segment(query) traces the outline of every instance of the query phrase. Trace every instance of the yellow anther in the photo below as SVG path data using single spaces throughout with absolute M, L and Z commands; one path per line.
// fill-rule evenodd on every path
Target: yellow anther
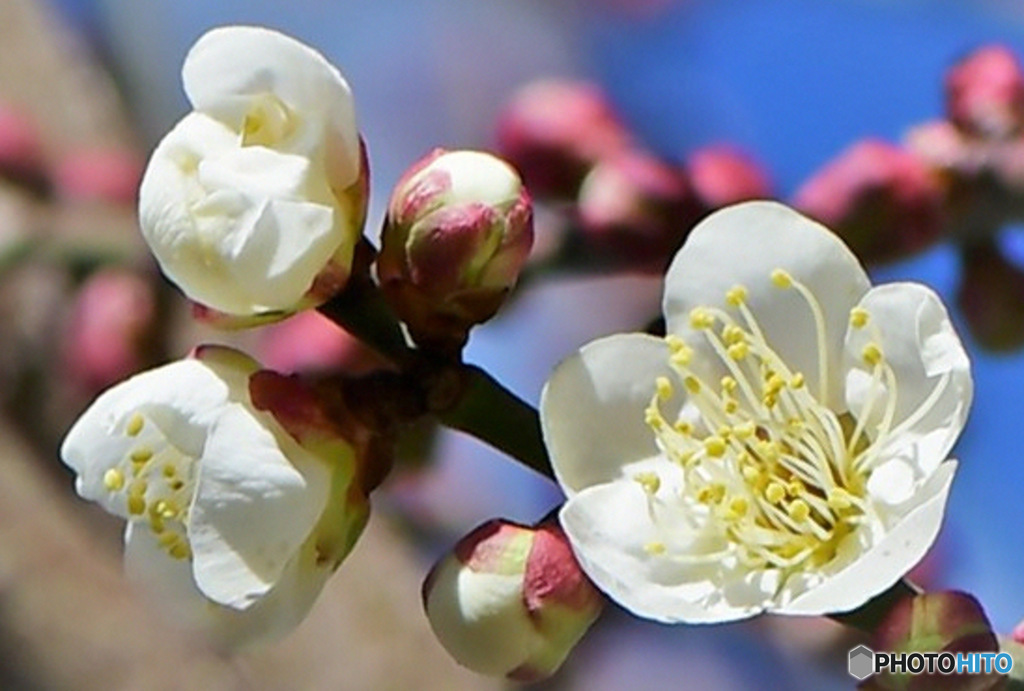
M 633 478 L 643 489 L 647 494 L 652 495 L 656 494 L 661 485 L 660 477 L 656 473 L 650 472 L 640 472 L 635 474 Z
M 668 378 L 660 375 L 655 381 L 657 397 L 662 401 L 666 401 L 672 396 L 673 390 L 672 385 Z
M 684 379 L 684 383 L 687 389 L 690 393 L 695 394 L 699 393 L 701 389 L 701 383 L 696 377 L 692 376 L 688 376 Z
M 851 495 L 844 489 L 837 487 L 830 491 L 827 500 L 827 504 L 831 509 L 839 511 L 848 509 L 853 505 Z
M 738 496 L 740 497 L 735 497 L 729 502 L 728 507 L 729 513 L 736 518 L 745 516 L 749 508 L 749 501 L 744 497 Z
M 166 463 L 162 468 L 162 473 L 164 477 L 169 478 L 173 478 L 177 472 L 177 468 L 171 463 Z
M 147 447 L 139 447 L 131 452 L 130 457 L 132 462 L 142 464 L 148 462 L 153 456 L 153 451 Z
M 864 308 L 856 307 L 850 311 L 850 326 L 856 329 L 860 329 L 866 326 L 869 320 L 869 313 Z
M 734 306 L 738 306 L 744 303 L 747 297 L 748 293 L 747 289 L 741 285 L 735 285 L 726 292 L 726 300 L 729 305 Z
M 765 382 L 766 392 L 769 394 L 776 394 L 782 390 L 785 386 L 785 382 L 783 378 L 774 372 Z
M 721 436 L 713 435 L 706 438 L 703 442 L 704 449 L 708 456 L 718 458 L 723 456 L 727 448 L 727 443 Z
M 777 443 L 772 441 L 759 441 L 756 445 L 756 449 L 759 455 L 766 461 L 773 463 L 779 460 L 780 454 L 780 449 Z
M 724 408 L 725 412 L 729 414 L 733 414 L 737 412 L 739 407 L 737 401 L 731 399 L 724 402 Z
M 156 535 L 162 535 L 165 531 L 165 525 L 163 517 L 161 515 L 152 513 L 152 507 L 150 507 L 149 525 L 152 532 Z
M 191 555 L 191 551 L 189 546 L 183 542 L 179 541 L 174 544 L 170 547 L 168 552 L 171 557 L 178 560 L 183 560 L 188 559 Z
M 733 426 L 733 432 L 736 437 L 740 439 L 746 439 L 752 437 L 756 431 L 756 426 L 752 420 Z
M 738 386 L 737 381 L 732 377 L 727 375 L 722 378 L 720 384 L 723 391 L 727 393 L 731 394 L 735 392 Z
M 765 491 L 764 497 L 771 503 L 776 504 L 782 501 L 786 494 L 784 486 L 777 482 L 770 482 Z
M 779 288 L 788 288 L 792 286 L 793 282 L 792 276 L 786 271 L 780 268 L 774 269 L 771 274 L 771 280 L 774 285 Z
M 810 507 L 803 499 L 796 499 L 789 504 L 787 508 L 788 515 L 796 522 L 801 523 L 808 519 L 810 512 Z
M 755 484 L 762 476 L 761 471 L 754 466 L 749 465 L 744 467 L 743 467 L 741 471 L 744 478 L 749 484 Z
M 806 490 L 806 488 L 802 482 L 796 478 L 788 482 L 787 489 L 788 494 L 793 497 L 797 497 L 803 494 Z
M 129 514 L 134 515 L 140 515 L 144 513 L 146 508 L 146 504 L 144 498 L 140 495 L 133 494 L 128 496 L 127 503 L 127 509 Z
M 664 554 L 666 551 L 666 547 L 664 543 L 660 542 L 650 542 L 644 545 L 644 551 L 651 555 L 655 556 Z
M 144 495 L 148 487 L 146 480 L 136 480 L 129 486 L 129 494 L 131 495 L 140 496 Z
M 693 425 L 685 420 L 679 420 L 673 426 L 675 430 L 681 434 L 686 435 L 692 434 L 693 430 Z
M 805 378 L 802 372 L 796 372 L 793 376 L 790 381 L 790 387 L 793 389 L 798 389 L 802 388 L 805 384 Z
M 115 468 L 111 468 L 106 471 L 103 476 L 103 484 L 107 490 L 113 492 L 121 490 L 124 486 L 125 480 L 123 473 L 119 470 Z
M 775 407 L 777 403 L 777 395 L 770 393 L 763 397 L 762 401 L 765 406 L 770 409 Z
M 674 334 L 668 334 L 664 339 L 671 353 L 674 353 L 688 347 L 683 339 Z
M 868 343 L 864 348 L 862 352 L 863 360 L 870 365 L 875 366 L 881 363 L 883 359 L 883 354 L 879 346 L 874 343 Z
M 706 504 L 714 503 L 717 504 L 723 501 L 725 494 L 725 486 L 720 483 L 711 483 L 699 489 L 697 496 L 699 502 Z
M 726 325 L 722 331 L 722 338 L 725 343 L 729 345 L 745 341 L 746 337 L 742 329 L 735 325 Z
M 705 308 L 701 307 L 697 307 L 690 311 L 690 323 L 692 328 L 700 330 L 708 329 L 714 326 L 715 320 L 714 315 Z
M 129 419 L 126 425 L 125 432 L 128 436 L 135 437 L 142 431 L 144 424 L 144 418 L 140 413 L 136 412 Z
M 180 538 L 178 534 L 174 532 L 167 532 L 162 534 L 158 538 L 158 544 L 166 549 L 172 545 L 180 541 Z
M 645 423 L 655 431 L 660 431 L 664 426 L 665 422 L 661 413 L 656 406 L 652 405 L 645 408 Z
M 732 360 L 739 361 L 745 359 L 749 354 L 749 345 L 745 342 L 737 342 L 727 348 L 727 353 Z
M 167 501 L 163 499 L 159 499 L 150 506 L 150 513 L 154 516 L 160 516 L 168 518 L 173 517 L 173 511 L 169 511 L 169 505 Z

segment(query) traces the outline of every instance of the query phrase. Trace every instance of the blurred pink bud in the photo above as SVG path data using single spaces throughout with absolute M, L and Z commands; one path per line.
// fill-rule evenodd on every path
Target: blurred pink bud
M 630 135 L 613 110 L 606 96 L 597 85 L 581 82 L 546 80 L 528 84 L 516 93 L 500 115 L 497 128 L 498 150 L 519 170 L 531 192 L 536 196 L 569 199 L 574 196 L 588 169 L 600 160 L 625 147 L 630 141 Z
M 501 520 L 490 520 L 467 535 L 431 571 L 423 586 L 424 606 L 432 628 L 443 646 L 460 664 L 479 673 L 522 681 L 538 681 L 554 674 L 599 614 L 604 600 L 579 567 L 563 531 L 553 519 L 532 528 Z
M 907 256 L 923 249 L 936 240 L 942 230 L 943 188 L 936 176 L 919 158 L 903 149 L 879 140 L 864 140 L 853 145 L 809 179 L 796 193 L 793 205 L 839 233 L 863 261 L 886 261 Z
M 156 306 L 151 286 L 138 275 L 120 270 L 106 270 L 94 274 L 87 279 L 75 297 L 72 305 L 67 336 L 64 341 L 63 356 L 68 372 L 75 383 L 90 391 L 98 390 L 128 376 L 142 366 L 142 352 L 155 316 Z
M 1002 139 L 1010 137 L 1019 131 L 1024 120 L 1024 73 L 1015 55 L 1006 47 L 995 45 L 981 48 L 971 53 L 951 68 L 946 77 L 946 95 L 947 111 L 952 122 L 967 133 L 981 137 Z
M 1024 620 L 1023 620 L 1017 624 L 1013 630 L 1010 637 L 1014 641 L 1024 646 Z
M 494 315 L 517 280 L 531 248 L 533 239 L 532 202 L 516 171 L 504 161 L 487 153 L 474 151 L 446 151 L 438 149 L 411 167 L 397 184 L 390 201 L 376 270 L 386 297 L 419 345 L 446 350 L 463 346 L 470 328 Z
M 992 241 L 977 244 L 965 245 L 962 249 L 963 267 L 957 300 L 972 334 L 977 341 L 987 348 L 1000 351 L 1014 350 L 1024 345 L 1024 273 L 1005 258 L 997 246 Z
M 260 330 L 256 357 L 270 369 L 283 372 L 313 372 L 336 369 L 352 376 L 360 376 L 387 366 L 387 361 L 381 356 L 347 332 L 316 311 L 306 311 Z
M 743 201 L 773 197 L 773 186 L 767 173 L 759 163 L 740 150 L 727 145 L 713 145 L 698 150 L 691 155 L 687 165 L 691 182 L 697 197 L 708 211 Z
M 578 200 L 579 221 L 587 249 L 602 259 L 620 267 L 647 272 L 661 273 L 702 213 L 684 170 L 641 150 L 628 150 L 598 163 L 587 176 L 580 189 Z
M 39 191 L 45 191 L 49 185 L 45 171 L 45 160 L 41 136 L 33 121 L 24 113 L 10 106 L 0 103 L 0 175 Z
M 58 192 L 67 199 L 85 201 L 101 201 L 118 204 L 133 204 L 136 200 L 143 169 L 142 162 L 136 154 L 125 149 L 107 148 L 103 149 L 84 149 L 70 153 L 57 163 L 54 173 L 54 179 Z

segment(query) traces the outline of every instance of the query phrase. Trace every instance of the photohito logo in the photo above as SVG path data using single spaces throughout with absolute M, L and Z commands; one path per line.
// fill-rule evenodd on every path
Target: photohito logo
M 909 674 L 914 675 L 926 673 L 954 674 L 985 674 L 989 673 L 1008 674 L 1013 668 L 1013 658 L 1007 653 L 981 652 L 961 652 L 957 653 L 945 652 L 875 652 L 866 646 L 860 645 L 849 651 L 848 664 L 848 673 L 857 680 L 863 680 L 872 674 L 887 671 L 894 674 Z

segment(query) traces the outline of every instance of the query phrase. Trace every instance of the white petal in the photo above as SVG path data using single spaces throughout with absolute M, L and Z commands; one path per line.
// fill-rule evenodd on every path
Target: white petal
M 848 611 L 856 608 L 887 589 L 903 576 L 922 558 L 934 541 L 941 527 L 946 501 L 956 467 L 956 461 L 951 460 L 942 464 L 915 496 L 915 507 L 908 513 L 877 543 L 857 558 L 847 567 L 816 587 L 788 602 L 784 592 L 782 605 L 771 608 L 775 613 L 814 615 Z
M 765 609 L 779 584 L 776 572 L 750 572 L 737 566 L 732 559 L 713 558 L 698 564 L 673 559 L 673 554 L 711 555 L 725 546 L 723 541 L 685 529 L 687 517 L 678 514 L 676 502 L 658 503 L 654 513 L 660 517 L 657 525 L 653 522 L 647 496 L 637 484 L 628 480 L 618 481 L 587 488 L 569 499 L 561 511 L 560 519 L 583 569 L 601 590 L 629 611 L 641 617 L 669 623 L 697 623 L 730 621 L 755 615 Z M 655 543 L 665 544 L 665 554 L 651 554 L 648 547 Z
M 179 625 L 203 634 L 218 648 L 230 651 L 259 642 L 275 639 L 289 632 L 304 619 L 331 572 L 330 569 L 312 567 L 313 553 L 309 546 L 288 565 L 275 587 L 253 607 L 242 611 L 219 605 L 204 597 L 194 582 L 190 561 L 172 559 L 159 546 L 152 532 L 139 524 L 129 523 L 125 537 L 125 573 L 146 590 L 156 606 Z
M 540 410 L 543 433 L 557 480 L 569 496 L 591 485 L 620 477 L 624 465 L 659 454 L 654 435 L 645 421 L 644 412 L 655 392 L 655 380 L 661 375 L 677 380 L 668 365 L 669 352 L 664 340 L 641 334 L 623 334 L 593 341 L 558 365 L 545 386 L 541 396 Z M 674 414 L 669 403 L 664 409 Z
M 862 329 L 850 328 L 846 338 L 847 398 L 850 412 L 858 418 L 874 398 L 866 429 L 870 436 L 876 436 L 876 427 L 883 414 L 888 397 L 872 386 L 871 367 L 863 360 L 863 350 L 870 341 L 878 345 L 895 374 L 896 386 L 895 415 L 890 436 L 882 441 L 877 454 L 882 463 L 897 459 L 914 469 L 917 479 L 927 476 L 945 459 L 964 426 L 971 402 L 973 389 L 968 358 L 939 297 L 926 286 L 907 283 L 893 283 L 874 288 L 865 295 L 859 306 L 869 313 L 869 323 Z
M 137 375 L 113 387 L 100 395 L 71 428 L 61 446 L 62 461 L 78 473 L 76 488 L 82 497 L 101 503 L 106 510 L 124 516 L 123 501 L 104 488 L 103 480 L 105 472 L 122 462 L 139 440 L 125 433 L 125 426 L 134 413 L 140 412 L 159 426 L 162 435 L 171 440 L 183 453 L 196 457 L 200 454 L 208 427 L 232 395 L 228 385 L 210 369 L 198 361 L 189 359 L 176 362 Z
M 244 119 L 254 100 L 272 93 L 294 111 L 317 141 L 324 136 L 328 137 L 327 162 L 335 187 L 340 190 L 354 183 L 359 174 L 360 156 L 354 108 L 350 88 L 337 69 L 315 50 L 285 35 L 260 27 L 231 26 L 212 30 L 198 40 L 187 55 L 182 72 L 186 94 L 196 109 L 208 113 L 238 132 L 242 130 Z
M 824 313 L 825 349 L 828 356 L 828 407 L 842 412 L 844 406 L 840 360 L 849 311 L 869 288 L 869 280 L 856 258 L 832 232 L 785 206 L 772 202 L 748 202 L 723 209 L 709 216 L 694 229 L 673 262 L 666 276 L 664 307 L 668 331 L 681 336 L 698 351 L 693 368 L 706 376 L 719 373 L 719 368 L 704 369 L 708 362 L 719 362 L 702 337 L 689 327 L 689 311 L 698 306 L 726 307 L 725 293 L 735 285 L 747 287 L 749 306 L 773 348 L 794 371 L 804 372 L 810 391 L 818 394 L 819 368 L 815 322 L 808 304 L 794 288 L 780 289 L 771 282 L 771 273 L 780 267 L 809 288 Z
M 326 503 L 329 481 L 328 468 L 295 446 L 285 455 L 276 437 L 244 407 L 236 404 L 225 409 L 211 430 L 200 463 L 200 474 L 189 523 L 189 537 L 194 555 L 194 575 L 200 590 L 213 601 L 238 609 L 251 607 L 278 582 L 286 566 L 310 534 Z

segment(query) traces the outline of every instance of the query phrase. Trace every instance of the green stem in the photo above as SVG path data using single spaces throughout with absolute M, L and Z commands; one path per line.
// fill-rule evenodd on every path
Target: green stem
M 503 386 L 489 374 L 478 367 L 465 365 L 461 372 L 465 376 L 463 394 L 454 405 L 438 415 L 441 422 L 447 426 L 467 433 L 506 453 L 542 475 L 553 479 L 553 473 L 543 440 L 539 418 L 536 409 Z
M 834 621 L 870 634 L 875 633 L 878 628 L 895 605 L 906 597 L 913 597 L 921 594 L 922 590 L 916 585 L 905 579 L 901 579 L 888 590 L 869 601 L 859 608 L 850 612 L 829 615 Z

